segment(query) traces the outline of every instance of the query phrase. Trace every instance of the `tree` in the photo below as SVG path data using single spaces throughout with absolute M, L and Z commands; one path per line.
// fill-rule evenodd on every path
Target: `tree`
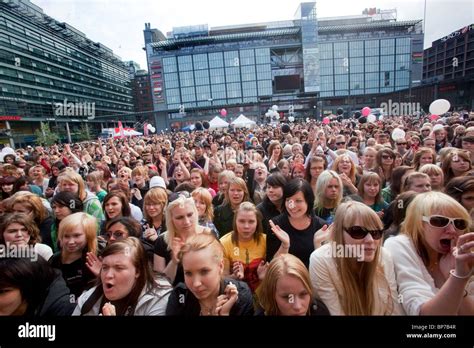
M 54 144 L 59 140 L 59 135 L 51 131 L 49 124 L 47 123 L 40 122 L 40 129 L 36 130 L 34 134 L 36 136 L 36 140 L 38 144 L 41 144 L 46 146 L 50 146 Z
M 86 123 L 81 123 L 81 125 L 80 132 L 75 134 L 75 136 L 79 142 L 82 141 L 84 141 L 91 140 L 92 136 L 91 137 L 91 132 L 88 124 Z

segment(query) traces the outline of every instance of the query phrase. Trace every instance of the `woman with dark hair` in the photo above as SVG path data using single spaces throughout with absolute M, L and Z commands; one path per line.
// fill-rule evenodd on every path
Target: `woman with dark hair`
M 8 176 L 6 177 L 0 178 L 1 192 L 1 201 L 10 197 L 14 194 L 13 189 L 14 191 L 14 184 L 16 183 L 17 179 L 16 177 L 12 176 Z
M 381 177 L 382 181 L 382 188 L 386 187 L 390 182 L 392 177 L 392 173 L 395 167 L 395 152 L 389 148 L 383 148 L 378 151 L 376 158 L 376 165 L 374 171 Z
M 372 172 L 368 172 L 363 175 L 358 186 L 358 195 L 362 200 L 363 203 L 367 205 L 371 208 L 381 217 L 383 217 L 385 211 L 388 207 L 388 203 L 384 201 L 381 192 L 381 188 L 382 180 L 378 174 Z
M 269 224 L 269 220 L 277 216 L 282 213 L 283 207 L 283 189 L 287 181 L 283 174 L 276 172 L 267 177 L 266 184 L 266 194 L 263 202 L 256 206 L 262 215 L 263 229 L 265 234 L 272 234 L 271 229 Z
M 445 186 L 445 193 L 453 198 L 458 202 L 470 213 L 471 217 L 473 217 L 474 211 L 474 176 L 464 176 L 451 179 L 449 183 Z
M 58 182 L 58 177 L 60 173 L 64 171 L 66 167 L 64 163 L 61 161 L 59 161 L 54 163 L 51 167 L 51 175 L 49 179 L 48 186 L 45 191 L 45 197 L 48 198 L 52 197 L 57 186 Z
M 313 156 L 309 161 L 309 162 L 306 167 L 306 173 L 305 178 L 313 189 L 313 190 L 316 196 L 316 186 L 317 180 L 319 176 L 327 167 L 327 159 L 319 156 Z
M 301 179 L 293 179 L 285 185 L 283 198 L 284 202 L 282 214 L 279 215 L 271 220 L 270 225 L 274 233 L 279 234 L 284 231 L 289 236 L 289 245 L 283 245 L 284 248 L 287 248 L 287 252 L 297 257 L 307 266 L 309 265 L 309 258 L 314 249 L 314 234 L 323 227 L 324 221 L 314 215 L 313 210 L 314 196 L 313 191 L 308 182 Z M 282 245 L 282 244 L 275 234 L 267 235 L 267 259 L 270 261 Z
M 414 170 L 412 167 L 406 166 L 399 166 L 393 170 L 390 185 L 382 189 L 382 196 L 385 201 L 390 204 L 401 191 L 402 183 L 403 183 L 402 179 L 407 175 Z
M 102 205 L 105 216 L 105 221 L 102 222 L 101 230 L 101 234 L 103 234 L 106 223 L 113 218 L 122 216 L 127 217 L 131 216 L 131 209 L 126 195 L 123 191 L 113 190 L 107 194 L 104 198 Z
M 51 237 L 53 244 L 53 248 L 54 252 L 59 251 L 58 234 L 59 225 L 61 221 L 66 217 L 75 213 L 82 212 L 83 210 L 83 204 L 77 195 L 69 192 L 60 192 L 53 196 L 51 201 L 51 205 L 55 218 L 55 220 L 51 227 Z
M 405 218 L 408 206 L 418 193 L 414 191 L 407 191 L 398 195 L 395 200 L 397 203 L 391 206 L 392 212 L 391 210 L 392 216 L 392 222 L 388 229 L 384 230 L 384 238 L 385 240 L 390 237 L 398 235 L 400 231 L 400 227 L 402 223 Z
M 55 271 L 44 259 L 40 258 L 34 260 L 30 257 L 26 258 L 20 257 L 0 257 L 0 316 L 25 316 L 46 317 L 69 316 L 73 312 L 75 304 L 71 301 L 70 292 L 66 285 L 64 280 L 59 271 Z
M 169 296 L 172 289 L 169 283 L 163 277 L 155 278 L 142 245 L 139 240 L 134 237 L 130 237 L 121 241 L 108 245 L 102 254 L 102 266 L 100 272 L 99 284 L 81 295 L 73 315 L 134 316 L 147 316 L 164 315 Z
M 467 151 L 461 150 L 454 150 L 447 155 L 442 162 L 442 167 L 444 175 L 445 180 L 445 184 L 448 184 L 450 180 L 456 177 L 462 176 L 467 174 L 472 168 L 471 160 L 470 155 Z

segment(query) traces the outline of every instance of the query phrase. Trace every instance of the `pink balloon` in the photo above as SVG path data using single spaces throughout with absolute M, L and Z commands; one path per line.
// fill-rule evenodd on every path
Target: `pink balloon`
M 367 117 L 370 113 L 371 115 L 371 109 L 368 107 L 364 107 L 362 110 L 362 116 Z
M 329 117 L 324 117 L 322 123 L 326 125 L 330 123 L 330 121 Z
M 225 117 L 227 114 L 227 113 L 226 109 L 222 109 L 220 113 L 221 115 L 221 116 Z
M 433 121 L 440 119 L 439 118 L 439 116 L 434 114 L 433 113 L 430 117 L 430 120 Z

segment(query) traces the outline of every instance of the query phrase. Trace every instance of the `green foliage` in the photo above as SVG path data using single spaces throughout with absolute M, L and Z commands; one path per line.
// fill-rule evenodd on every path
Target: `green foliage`
M 36 137 L 36 141 L 38 145 L 41 144 L 45 146 L 50 146 L 54 144 L 59 140 L 59 136 L 51 130 L 48 123 L 45 123 L 41 122 L 40 125 L 40 129 L 37 129 L 34 134 Z

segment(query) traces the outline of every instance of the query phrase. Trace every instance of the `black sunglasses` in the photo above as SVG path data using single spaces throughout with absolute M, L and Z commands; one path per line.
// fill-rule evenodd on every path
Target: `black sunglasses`
M 336 142 L 336 145 L 344 145 L 347 143 L 343 142 Z
M 359 226 L 352 226 L 344 230 L 354 239 L 360 240 L 365 238 L 367 234 L 370 234 L 374 240 L 376 240 L 380 239 L 383 235 L 383 230 L 367 230 L 366 228 Z

